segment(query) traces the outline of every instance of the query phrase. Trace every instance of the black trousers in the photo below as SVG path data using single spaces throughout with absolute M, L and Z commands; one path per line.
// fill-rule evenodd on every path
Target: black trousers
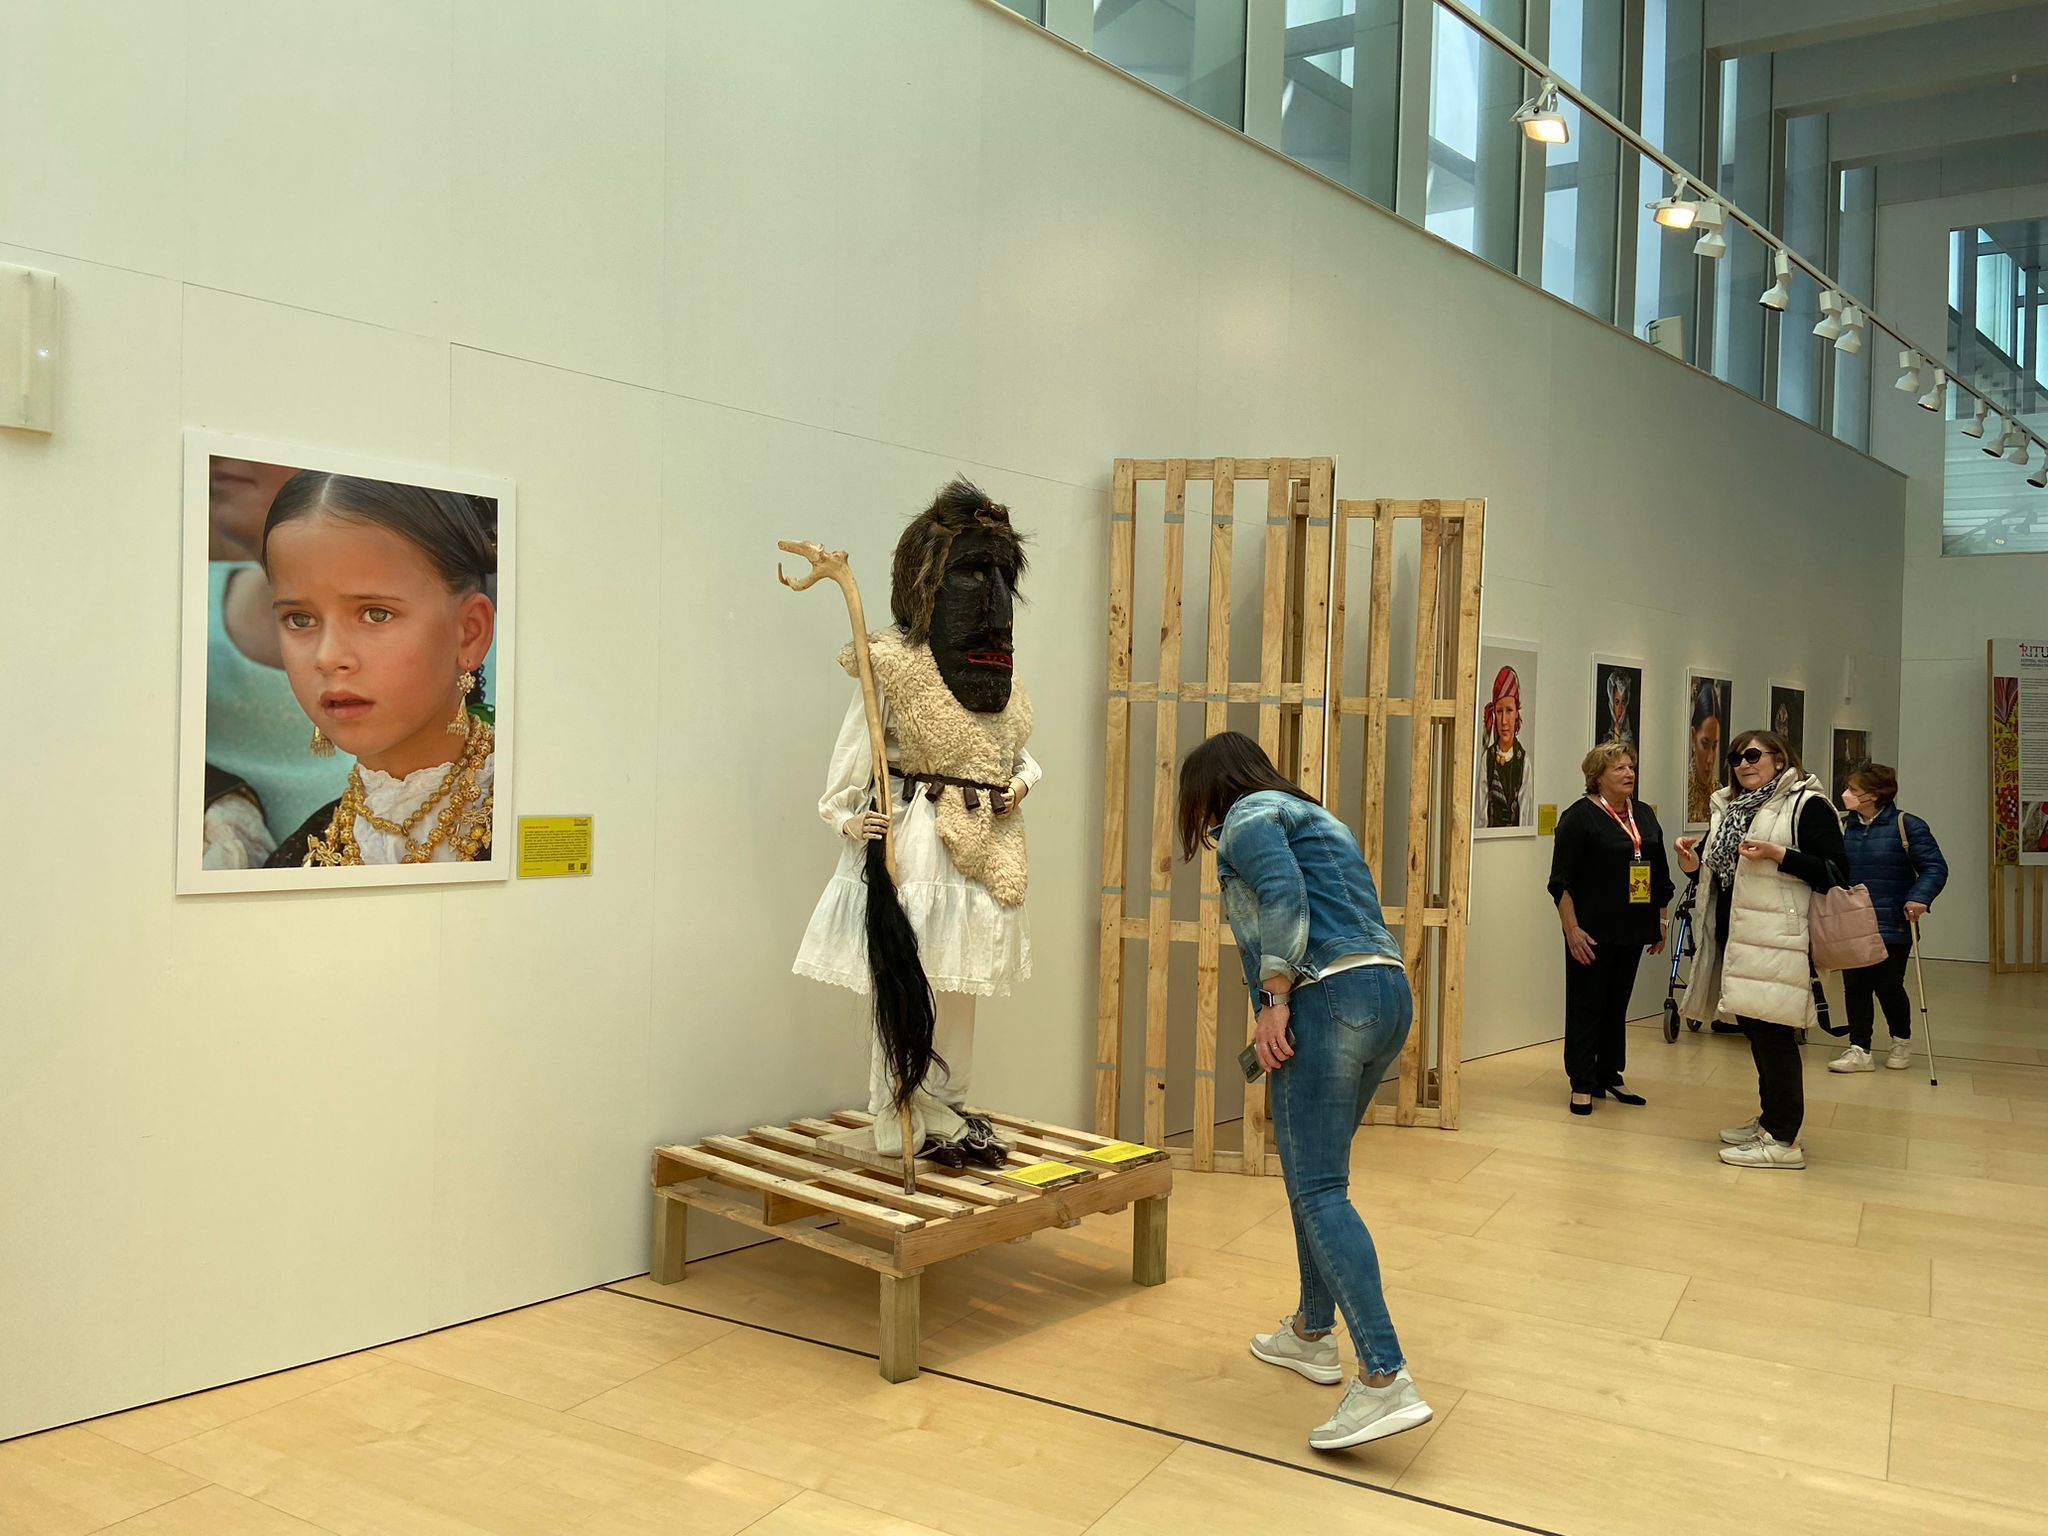
M 1870 1050 L 1873 1041 L 1874 1025 L 1873 999 L 1882 1006 L 1890 1036 L 1899 1042 L 1911 1038 L 1911 1006 L 1904 979 L 1911 952 L 1911 943 L 1887 943 L 1887 958 L 1875 965 L 1843 971 L 1842 976 L 1851 1045 Z
M 1626 1054 L 1626 1022 L 1631 995 L 1644 945 L 1619 934 L 1592 934 L 1596 946 L 1593 964 L 1581 965 L 1566 951 L 1566 1004 L 1564 1060 L 1573 1093 L 1590 1093 L 1622 1083 Z
M 1803 1122 L 1804 1104 L 1802 1058 L 1796 1028 L 1740 1015 L 1739 1022 L 1750 1043 L 1759 1081 L 1761 1126 L 1777 1141 L 1787 1143 L 1796 1141 Z

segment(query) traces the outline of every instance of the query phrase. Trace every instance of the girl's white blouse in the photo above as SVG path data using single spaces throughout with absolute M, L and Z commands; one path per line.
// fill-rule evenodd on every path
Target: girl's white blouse
M 360 767 L 365 799 L 371 813 L 384 820 L 402 825 L 437 788 L 448 774 L 449 765 L 441 763 L 399 779 L 367 767 Z M 355 832 L 363 863 L 370 865 L 399 864 L 403 859 L 406 844 L 400 837 L 377 830 L 358 816 Z M 479 800 L 471 807 L 472 815 L 482 814 L 484 799 L 490 795 L 494 775 L 495 753 L 484 761 L 478 773 Z M 457 856 L 453 837 L 436 846 L 429 862 L 456 862 Z M 439 805 L 416 827 L 413 842 L 422 842 L 432 833 Z

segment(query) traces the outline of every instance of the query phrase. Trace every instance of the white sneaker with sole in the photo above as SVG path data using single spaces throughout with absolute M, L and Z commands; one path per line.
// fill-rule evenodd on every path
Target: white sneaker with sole
M 1874 1063 L 1870 1052 L 1866 1049 L 1852 1045 L 1840 1056 L 1828 1064 L 1828 1071 L 1837 1073 L 1868 1072 L 1874 1070 Z
M 1310 1447 L 1324 1452 L 1345 1449 L 1397 1434 L 1429 1422 L 1433 1411 L 1421 1397 L 1406 1369 L 1400 1371 L 1393 1382 L 1381 1388 L 1370 1387 L 1362 1376 L 1353 1378 L 1333 1417 L 1309 1432 Z
M 1302 1339 L 1294 1330 L 1294 1317 L 1282 1320 L 1280 1329 L 1274 1332 L 1254 1335 L 1250 1344 L 1250 1352 L 1261 1361 L 1292 1370 L 1313 1382 L 1325 1385 L 1337 1384 L 1343 1379 L 1339 1353 L 1333 1331 L 1315 1340 Z
M 1778 1142 L 1768 1132 L 1760 1132 L 1757 1139 L 1745 1145 L 1725 1147 L 1720 1154 L 1721 1161 L 1732 1166 L 1765 1169 L 1802 1169 L 1806 1166 L 1803 1150 L 1797 1142 L 1788 1143 Z
M 1760 1116 L 1742 1126 L 1727 1128 L 1721 1131 L 1720 1138 L 1723 1143 L 1729 1146 L 1745 1146 L 1755 1141 L 1762 1134 Z
M 1903 1070 L 1911 1066 L 1912 1050 L 1910 1041 L 1894 1040 L 1891 1045 L 1885 1060 L 1885 1065 L 1888 1069 Z

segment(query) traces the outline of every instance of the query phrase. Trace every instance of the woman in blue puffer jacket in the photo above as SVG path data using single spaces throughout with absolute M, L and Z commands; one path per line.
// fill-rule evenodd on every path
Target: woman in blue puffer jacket
M 1829 1068 L 1836 1073 L 1873 1071 L 1874 998 L 1883 1008 L 1892 1043 L 1884 1065 L 1903 1070 L 1910 1061 L 1910 1004 L 1904 982 L 1915 927 L 1947 883 L 1948 869 L 1933 834 L 1924 821 L 1903 812 L 1895 804 L 1899 783 L 1893 767 L 1872 763 L 1851 772 L 1841 799 L 1848 814 L 1844 832 L 1851 885 L 1865 885 L 1871 896 L 1888 955 L 1881 963 L 1842 972 L 1851 1045 Z

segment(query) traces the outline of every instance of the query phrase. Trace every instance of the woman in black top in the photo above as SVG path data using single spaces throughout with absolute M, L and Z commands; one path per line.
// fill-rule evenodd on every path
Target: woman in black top
M 1665 910 L 1675 890 L 1655 813 L 1635 801 L 1637 758 L 1634 746 L 1613 739 L 1594 748 L 1582 762 L 1587 795 L 1564 810 L 1557 822 L 1549 890 L 1558 908 L 1567 952 L 1564 1054 L 1573 1114 L 1590 1114 L 1596 1096 L 1638 1106 L 1646 1101 L 1623 1087 L 1628 1006 L 1642 953 L 1660 953 L 1666 938 Z

